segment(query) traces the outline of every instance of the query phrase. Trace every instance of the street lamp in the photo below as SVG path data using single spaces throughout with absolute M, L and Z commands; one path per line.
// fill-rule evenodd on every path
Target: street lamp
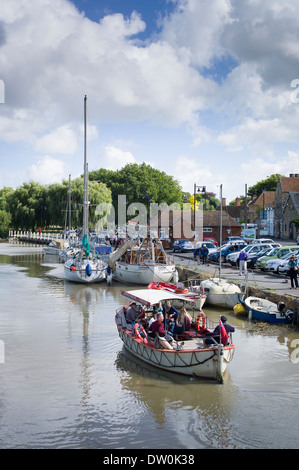
M 199 186 L 194 183 L 194 241 L 195 243 L 196 233 L 196 195 L 197 191 L 199 193 L 205 194 L 206 192 L 206 187 L 204 186 Z

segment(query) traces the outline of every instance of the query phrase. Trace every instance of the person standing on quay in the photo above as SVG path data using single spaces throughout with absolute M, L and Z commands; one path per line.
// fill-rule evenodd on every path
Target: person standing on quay
M 242 250 L 239 255 L 239 273 L 240 277 L 242 275 L 242 271 L 244 271 L 244 275 L 246 275 L 247 271 L 247 260 L 248 256 L 246 252 Z
M 298 281 L 297 277 L 298 271 L 298 260 L 295 254 L 292 254 L 290 258 L 288 264 L 289 268 L 289 272 L 291 284 L 291 288 L 293 289 L 295 285 L 296 290 L 297 288 L 298 290 Z

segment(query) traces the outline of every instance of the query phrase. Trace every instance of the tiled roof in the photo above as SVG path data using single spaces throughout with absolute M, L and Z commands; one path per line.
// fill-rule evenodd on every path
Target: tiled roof
M 282 188 L 282 192 L 287 192 L 285 193 L 292 192 L 299 192 L 299 177 L 280 177 L 281 186 Z

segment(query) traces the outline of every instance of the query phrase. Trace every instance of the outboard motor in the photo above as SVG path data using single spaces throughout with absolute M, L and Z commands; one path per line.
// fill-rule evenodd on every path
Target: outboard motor
M 279 302 L 277 306 L 279 313 L 280 311 L 281 316 L 285 316 L 286 308 L 285 303 L 283 302 Z

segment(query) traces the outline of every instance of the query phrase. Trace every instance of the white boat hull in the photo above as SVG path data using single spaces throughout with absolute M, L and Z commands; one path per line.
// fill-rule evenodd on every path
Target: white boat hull
M 202 281 L 200 285 L 203 289 L 207 297 L 206 300 L 206 304 L 227 308 L 233 308 L 239 301 L 239 296 L 241 293 L 241 289 L 235 284 L 230 283 L 221 279 L 213 278 Z
M 140 285 L 147 285 L 153 282 L 170 282 L 172 279 L 176 270 L 175 264 L 166 265 L 156 264 L 136 264 L 136 265 L 124 263 L 116 261 L 115 266 L 113 273 L 113 279 L 124 283 Z
M 154 341 L 150 340 L 147 344 L 143 340 L 132 336 L 130 331 L 123 325 L 122 313 L 123 309 L 120 309 L 116 314 L 116 322 L 119 335 L 126 349 L 136 357 L 153 366 L 171 372 L 201 378 L 205 378 L 214 379 L 222 382 L 228 363 L 232 361 L 235 345 L 224 346 L 220 345 L 212 347 L 198 349 L 200 346 L 200 339 L 195 339 L 187 342 L 181 350 L 167 349 L 159 349 L 154 346 Z
M 105 265 L 102 260 L 95 260 L 83 259 L 78 261 L 70 259 L 64 263 L 64 274 L 65 280 L 72 282 L 83 283 L 89 284 L 99 282 L 106 280 L 107 270 Z M 88 264 L 90 268 L 87 268 Z

